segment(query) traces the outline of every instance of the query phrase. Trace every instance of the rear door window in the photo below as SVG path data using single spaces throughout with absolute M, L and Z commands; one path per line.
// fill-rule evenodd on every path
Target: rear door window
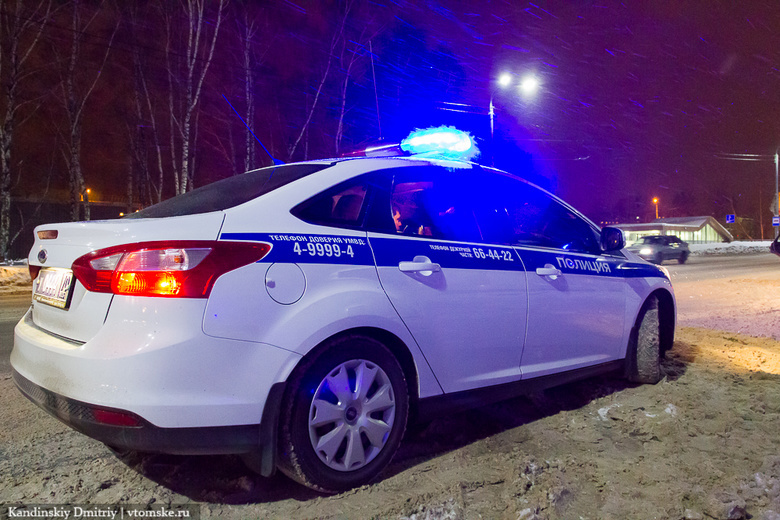
M 390 194 L 390 212 L 392 216 L 396 234 L 429 237 L 439 239 L 459 241 L 480 241 L 481 237 L 474 213 L 473 204 L 470 194 L 473 188 L 469 171 L 432 166 L 423 168 L 415 168 L 399 170 L 394 179 Z

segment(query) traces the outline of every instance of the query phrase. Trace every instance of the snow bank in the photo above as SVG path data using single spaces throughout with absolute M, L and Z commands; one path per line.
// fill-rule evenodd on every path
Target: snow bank
M 26 262 L 14 262 L 10 265 L 0 265 L 0 293 L 7 292 L 11 292 L 21 290 L 28 290 L 31 282 Z
M 769 249 L 772 241 L 735 241 L 728 243 L 688 244 L 692 255 L 734 255 L 770 253 Z

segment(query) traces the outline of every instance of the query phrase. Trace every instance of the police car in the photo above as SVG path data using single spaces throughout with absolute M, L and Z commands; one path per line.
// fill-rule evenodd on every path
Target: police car
M 278 469 L 303 484 L 324 492 L 338 492 L 369 482 L 388 464 L 412 420 L 620 369 L 631 381 L 653 383 L 660 379 L 659 359 L 672 345 L 677 312 L 668 272 L 625 251 L 622 231 L 607 227 L 601 229 L 564 202 L 516 176 L 452 157 L 472 148 L 468 134 L 414 134 L 400 146 L 400 154 L 337 159 L 273 166 L 219 181 L 114 221 L 39 225 L 29 261 L 33 283 L 32 306 L 15 329 L 15 343 L 11 358 L 15 383 L 25 396 L 66 424 L 114 448 L 180 454 L 239 453 L 264 476 Z

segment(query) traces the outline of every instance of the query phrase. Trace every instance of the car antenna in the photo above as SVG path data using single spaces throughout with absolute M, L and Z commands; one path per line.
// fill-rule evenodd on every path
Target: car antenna
M 249 126 L 230 102 L 224 94 L 222 94 L 223 99 L 227 102 L 234 112 L 256 140 L 271 159 L 274 165 L 282 165 L 286 163 L 273 157 L 271 154 L 254 132 Z

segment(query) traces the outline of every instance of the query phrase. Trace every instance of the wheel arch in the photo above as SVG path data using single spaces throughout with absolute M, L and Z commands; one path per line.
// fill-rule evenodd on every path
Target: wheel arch
M 276 426 L 277 440 L 274 447 L 274 466 L 296 481 L 321 492 L 331 493 L 340 492 L 373 479 L 384 469 L 396 452 L 416 407 L 416 370 L 411 352 L 401 340 L 393 334 L 380 328 L 356 327 L 338 332 L 321 341 L 298 361 L 286 381 L 284 392 L 280 401 L 283 408 Z M 408 400 L 397 399 L 395 404 L 405 410 L 398 427 L 393 425 L 388 442 L 392 449 L 387 450 L 382 440 L 382 450 L 375 459 L 342 476 L 328 464 L 327 468 L 320 468 L 321 463 L 313 464 L 317 454 L 305 448 L 312 442 L 310 430 L 307 435 L 302 433 L 301 424 L 303 414 L 309 414 L 309 404 L 306 400 L 314 396 L 314 387 L 310 385 L 328 372 L 322 372 L 323 367 L 332 367 L 333 360 L 358 360 L 366 347 L 375 354 L 367 354 L 366 359 L 380 358 L 388 364 L 390 357 L 397 362 L 397 368 L 386 364 L 385 369 L 391 368 L 397 384 L 402 384 L 398 376 L 403 375 L 407 386 Z M 321 371 L 313 380 L 310 376 L 309 369 Z M 305 409 L 299 406 L 299 398 L 304 400 Z M 304 434 L 308 440 L 302 440 Z M 359 475 L 353 478 L 352 473 Z
M 676 315 L 674 298 L 668 290 L 658 289 L 649 296 L 655 296 L 657 300 L 658 304 L 660 327 L 659 333 L 660 335 L 660 347 L 662 356 L 666 352 L 672 348 L 674 340 L 674 335 L 676 323 Z
M 410 415 L 412 419 L 416 418 L 419 398 L 419 376 L 418 369 L 411 352 L 405 343 L 396 335 L 389 331 L 376 327 L 364 326 L 346 329 L 331 335 L 321 341 L 301 358 L 288 376 L 288 380 L 299 366 L 305 366 L 310 359 L 321 355 L 332 341 L 345 336 L 354 335 L 360 335 L 372 338 L 383 344 L 393 355 L 397 359 L 406 379 L 409 397 Z

